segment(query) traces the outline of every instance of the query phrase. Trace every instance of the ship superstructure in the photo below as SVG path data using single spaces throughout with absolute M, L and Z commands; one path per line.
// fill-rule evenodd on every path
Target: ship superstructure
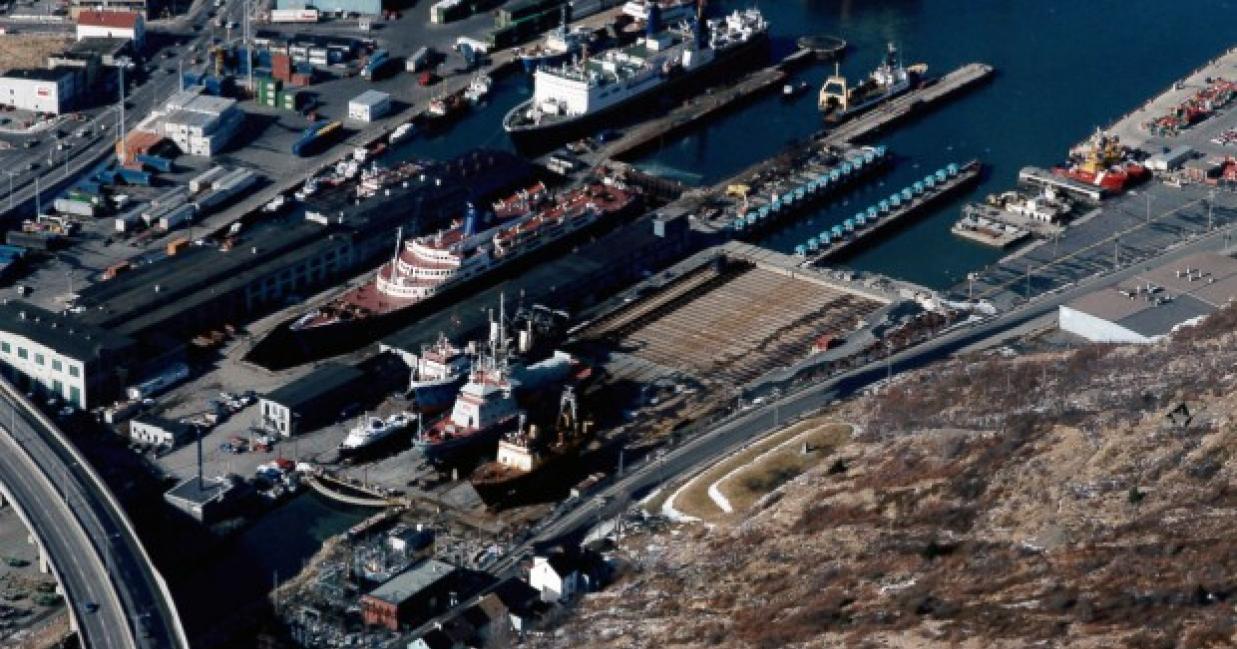
M 911 89 L 926 70 L 926 66 L 920 64 L 907 68 L 903 66 L 899 52 L 893 43 L 888 43 L 885 57 L 863 82 L 850 88 L 847 78 L 840 73 L 840 64 L 835 64 L 835 73 L 827 78 L 821 88 L 818 99 L 819 108 L 832 120 L 843 120 L 868 110 L 883 102 L 898 96 Z
M 650 94 L 677 79 L 689 77 L 726 60 L 767 38 L 768 25 L 758 9 L 737 10 L 723 18 L 704 20 L 698 15 L 694 23 L 682 22 L 660 30 L 658 21 L 650 20 L 646 34 L 631 46 L 606 51 L 596 56 L 582 56 L 578 61 L 557 66 L 543 66 L 534 73 L 534 97 L 512 109 L 504 118 L 504 128 L 511 134 L 546 134 L 572 126 L 581 126 L 590 120 Z

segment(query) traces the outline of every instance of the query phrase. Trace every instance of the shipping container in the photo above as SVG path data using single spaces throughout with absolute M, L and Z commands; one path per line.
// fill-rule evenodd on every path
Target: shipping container
M 116 176 L 118 180 L 130 185 L 136 185 L 149 186 L 151 183 L 151 177 L 149 173 L 143 171 L 124 168 L 123 167 L 116 170 Z
M 162 173 L 170 173 L 173 168 L 173 164 L 171 160 L 158 156 L 147 154 L 138 154 L 135 159 L 145 166 Z
M 124 260 L 107 267 L 102 274 L 102 278 L 104 281 L 112 279 L 118 275 L 128 271 L 131 267 L 131 262 Z
M 211 186 L 214 180 L 226 175 L 227 171 L 223 166 L 215 166 L 210 169 L 195 177 L 189 181 L 189 188 L 191 192 L 196 193 Z
M 51 250 L 57 247 L 61 240 L 60 236 L 52 233 L 44 232 L 25 232 L 14 230 L 6 233 L 5 242 L 9 245 L 18 246 L 29 249 L 38 250 Z
M 190 244 L 190 240 L 187 238 L 177 238 L 167 243 L 166 248 L 166 255 L 173 256 L 186 249 Z
M 165 232 L 173 230 L 188 224 L 192 221 L 197 208 L 192 204 L 185 204 L 175 209 L 160 217 L 158 223 L 159 229 Z
M 127 389 L 127 394 L 131 400 L 140 400 L 154 396 L 188 378 L 189 374 L 189 367 L 183 363 L 175 363 L 155 376 Z
M 430 49 L 427 47 L 421 47 L 406 59 L 405 64 L 406 71 L 414 73 L 419 72 L 429 66 L 430 54 Z
M 96 206 L 91 203 L 73 199 L 57 198 L 53 204 L 56 211 L 61 213 L 93 218 L 96 214 Z
M 142 217 L 143 207 L 139 206 L 115 217 L 115 231 L 122 233 L 131 232 L 141 228 L 144 224 Z
M 270 23 L 314 23 L 318 22 L 320 17 L 317 9 L 309 8 L 304 9 L 275 9 L 270 12 Z

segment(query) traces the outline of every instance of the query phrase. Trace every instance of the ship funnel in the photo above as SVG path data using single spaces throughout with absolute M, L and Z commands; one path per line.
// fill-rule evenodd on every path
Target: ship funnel
M 518 351 L 523 354 L 529 352 L 532 347 L 532 333 L 530 328 L 519 332 L 518 345 Z
M 646 36 L 651 38 L 661 31 L 661 10 L 660 3 L 656 2 L 650 2 L 647 16 L 646 31 Z

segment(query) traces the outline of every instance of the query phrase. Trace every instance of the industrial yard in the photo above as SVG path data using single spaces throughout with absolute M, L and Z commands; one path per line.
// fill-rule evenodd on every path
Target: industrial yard
M 897 42 L 872 47 L 868 26 L 838 21 L 867 44 L 855 50 L 840 36 L 801 33 L 782 4 L 551 0 L 440 0 L 396 7 L 373 0 L 243 3 L 227 0 L 157 8 L 131 0 L 109 12 L 75 0 L 47 5 L 44 18 L 7 11 L 0 50 L 13 70 L 0 74 L 0 160 L 11 169 L 0 263 L 0 360 L 16 465 L 52 478 L 23 480 L 96 514 L 37 521 L 26 540 L 21 489 L 0 516 L 0 633 L 58 632 L 70 618 L 84 647 L 152 633 L 201 646 L 414 648 L 553 644 L 597 592 L 604 600 L 649 566 L 625 540 L 674 528 L 704 540 L 777 500 L 803 476 L 863 481 L 846 468 L 872 422 L 892 428 L 903 374 L 930 361 L 1060 327 L 1034 345 L 1098 341 L 1144 313 L 1147 344 L 1223 313 L 1237 206 L 1236 50 L 1229 50 L 1054 159 L 1024 159 L 1022 170 L 947 127 L 931 152 L 906 133 L 937 129 L 956 103 L 995 94 L 997 68 L 968 50 L 905 66 Z M 98 585 L 83 570 L 143 576 L 152 586 L 137 595 Z M 829 414 L 836 401 L 864 391 L 881 412 Z M 937 284 L 919 283 L 916 266 L 956 266 L 985 259 Z M 709 171 L 663 165 L 694 149 Z M 759 122 L 795 121 L 794 137 L 776 138 Z M 73 532 L 67 546 L 38 537 L 53 528 Z M 140 599 L 153 617 L 124 616 Z M 72 546 L 80 563 L 52 555 Z

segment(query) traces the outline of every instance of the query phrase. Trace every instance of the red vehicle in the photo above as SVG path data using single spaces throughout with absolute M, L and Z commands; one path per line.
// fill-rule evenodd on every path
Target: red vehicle
M 421 73 L 418 78 L 418 83 L 423 87 L 427 87 L 436 83 L 439 79 L 434 73 L 426 71 Z

